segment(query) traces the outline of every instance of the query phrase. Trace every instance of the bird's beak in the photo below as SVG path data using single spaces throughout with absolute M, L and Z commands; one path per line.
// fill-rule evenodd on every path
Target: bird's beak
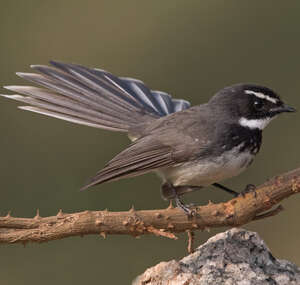
M 285 104 L 282 104 L 284 105 L 274 108 L 272 108 L 272 112 L 276 113 L 291 112 L 295 112 L 296 110 L 296 109 Z

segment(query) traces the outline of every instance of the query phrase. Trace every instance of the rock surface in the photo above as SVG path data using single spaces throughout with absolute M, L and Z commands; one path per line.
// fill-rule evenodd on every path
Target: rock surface
M 225 232 L 218 234 L 196 249 L 194 253 L 178 261 L 173 260 L 168 262 L 162 262 L 155 266 L 146 270 L 144 273 L 136 278 L 133 283 L 135 285 L 161 285 L 165 284 L 172 285 L 182 284 L 187 285 L 215 285 L 222 284 L 229 285 L 233 284 L 242 285 L 270 285 L 291 285 L 300 284 L 300 268 L 291 262 L 274 258 L 263 240 L 254 232 L 247 231 L 243 229 L 234 228 Z

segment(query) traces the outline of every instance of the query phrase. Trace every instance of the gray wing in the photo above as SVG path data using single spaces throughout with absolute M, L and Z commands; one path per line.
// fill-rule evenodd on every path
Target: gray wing
M 134 143 L 126 149 L 111 160 L 103 169 L 98 172 L 96 176 L 91 179 L 81 190 L 84 190 L 91 186 L 109 181 L 117 180 L 123 178 L 134 177 L 154 170 L 163 167 L 170 166 L 176 163 L 172 156 L 172 151 L 171 147 L 167 146 L 155 141 L 150 141 L 152 140 L 147 138 L 145 139 L 141 139 Z

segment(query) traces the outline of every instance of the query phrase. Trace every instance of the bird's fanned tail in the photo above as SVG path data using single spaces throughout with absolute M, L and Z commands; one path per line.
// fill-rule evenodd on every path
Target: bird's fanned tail
M 30 66 L 40 73 L 16 73 L 21 77 L 36 84 L 41 86 L 41 88 L 30 86 L 6 86 L 5 88 L 18 94 L 16 95 L 1 95 L 7 98 L 12 99 L 26 103 L 26 106 L 20 106 L 19 108 L 76 123 L 98 128 L 106 129 L 114 131 L 127 132 L 131 128 L 138 124 L 156 119 L 167 115 L 191 107 L 188 101 L 177 99 L 173 99 L 169 94 L 159 91 L 153 91 L 146 87 L 143 82 L 135 79 L 127 78 L 119 78 L 106 71 L 98 69 L 93 69 L 78 65 L 61 63 L 55 61 L 51 61 L 52 67 L 40 65 L 36 65 Z

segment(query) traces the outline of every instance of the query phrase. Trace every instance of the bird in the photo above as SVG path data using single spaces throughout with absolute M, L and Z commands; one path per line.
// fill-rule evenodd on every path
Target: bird
M 168 93 L 149 89 L 142 81 L 132 78 L 116 76 L 104 70 L 50 60 L 50 65 L 31 65 L 35 73 L 15 73 L 20 77 L 39 86 L 3 86 L 16 94 L 0 95 L 26 104 L 21 109 L 68 121 L 74 123 L 107 130 L 127 133 L 132 143 L 112 159 L 92 178 L 83 186 L 82 190 L 102 183 L 136 176 L 151 172 L 157 173 L 162 180 L 161 193 L 165 200 L 175 200 L 177 206 L 190 216 L 193 210 L 181 200 L 181 195 L 212 185 L 236 196 L 240 193 L 226 187 L 219 182 L 238 175 L 250 166 L 259 150 L 262 142 L 262 130 L 278 115 L 285 112 L 293 112 L 297 110 L 285 104 L 276 92 L 264 86 L 248 83 L 240 83 L 223 88 L 210 98 L 209 102 L 193 106 L 186 100 L 173 98 Z

